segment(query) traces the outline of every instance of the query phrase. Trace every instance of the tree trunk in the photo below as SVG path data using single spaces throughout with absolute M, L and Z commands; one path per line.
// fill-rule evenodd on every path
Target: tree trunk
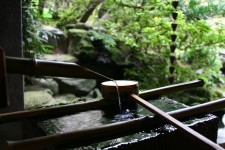
M 41 15 L 42 16 L 44 8 L 45 2 L 47 0 L 39 0 L 38 7 L 38 11 L 40 16 Z
M 95 10 L 97 6 L 103 2 L 105 1 L 103 0 L 93 0 L 91 1 L 90 1 L 87 7 L 87 10 L 83 16 L 80 20 L 80 22 L 85 23 L 92 14 L 94 10 Z

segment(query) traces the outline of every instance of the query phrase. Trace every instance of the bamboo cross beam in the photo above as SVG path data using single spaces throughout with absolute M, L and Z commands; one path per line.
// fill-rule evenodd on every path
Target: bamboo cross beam
M 169 115 L 153 105 L 141 98 L 135 94 L 131 94 L 130 97 L 132 99 L 136 102 L 143 106 L 144 107 L 148 110 L 153 113 L 161 119 L 170 124 L 171 124 L 176 127 L 182 132 L 191 138 L 196 141 L 200 144 L 206 148 L 204 149 L 213 150 L 224 150 L 224 148 L 223 148 L 217 144 L 213 142 L 207 138 L 203 136 L 197 132 L 185 125 L 173 117 Z
M 10 122 L 19 121 L 23 119 L 30 119 L 41 118 L 39 119 L 46 118 L 53 118 L 65 115 L 73 114 L 79 112 L 90 110 L 99 110 L 104 109 L 104 108 L 117 103 L 113 101 L 108 102 L 106 101 L 100 100 L 98 101 L 87 102 L 81 103 L 68 105 L 60 106 L 49 107 L 37 109 L 27 110 L 12 112 L 0 114 L 0 123 L 5 123 Z
M 143 99 L 147 98 L 151 98 L 153 96 L 160 96 L 165 94 L 169 94 L 170 93 L 184 90 L 197 87 L 202 87 L 204 85 L 204 81 L 201 79 L 197 79 L 199 80 L 196 80 L 188 82 L 177 84 L 166 86 L 162 87 L 149 90 L 144 91 L 139 93 L 139 97 L 143 98 Z

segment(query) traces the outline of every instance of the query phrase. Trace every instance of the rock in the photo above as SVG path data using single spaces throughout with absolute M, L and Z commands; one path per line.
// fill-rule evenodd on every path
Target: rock
M 79 41 L 83 38 L 86 38 L 84 39 L 89 38 L 88 35 L 88 31 L 81 29 L 71 29 L 69 30 L 68 31 L 68 36 L 72 38 L 74 38 L 74 40 Z
M 60 93 L 69 93 L 73 94 L 77 96 L 85 96 L 96 87 L 96 81 L 91 79 L 79 79 L 69 78 L 57 77 L 53 79 L 59 84 L 59 86 Z
M 73 55 L 75 56 L 79 55 L 79 53 L 83 52 L 90 55 L 93 55 L 94 51 L 94 47 L 91 42 L 88 33 L 89 35 L 88 31 L 81 29 L 70 29 L 68 32 L 68 38 L 69 44 L 68 49 L 68 53 Z
M 42 91 L 47 93 L 53 96 L 54 94 L 51 90 L 43 87 L 41 87 L 38 85 L 29 85 L 25 86 L 25 91 L 24 89 L 25 92 L 30 91 Z
M 75 95 L 71 94 L 61 94 L 63 95 L 58 95 L 54 97 L 55 98 L 44 106 L 48 106 L 59 105 L 64 105 L 78 102 L 79 100 L 80 102 L 80 98 L 77 98 Z
M 92 29 L 92 26 L 90 26 L 84 23 L 78 23 L 76 24 L 69 24 L 65 26 L 67 30 L 72 29 L 77 29 L 90 30 Z
M 102 99 L 102 95 L 99 89 L 97 88 L 96 88 L 90 92 L 87 96 L 88 97 L 94 99 L 92 98 L 97 99 Z
M 28 91 L 24 92 L 24 103 L 25 109 L 29 109 L 42 106 L 45 104 L 46 104 L 52 100 L 54 99 L 50 94 L 44 91 Z
M 44 54 L 42 58 L 44 60 L 52 61 L 67 62 L 77 62 L 77 60 L 74 56 L 67 54 Z
M 59 93 L 59 86 L 56 81 L 55 81 L 51 78 L 46 79 L 42 78 L 31 78 L 31 83 L 33 84 L 27 85 L 25 87 L 25 91 L 48 91 L 49 94 L 56 95 Z
M 58 52 L 67 53 L 67 49 L 68 45 L 67 39 L 65 35 L 60 29 L 51 27 L 44 27 L 44 30 L 47 31 L 48 34 L 46 35 L 47 37 L 47 43 L 43 43 L 45 44 L 53 46 L 54 50 L 56 50 Z
M 204 103 L 207 102 L 209 102 L 212 98 L 213 100 L 212 93 L 212 92 L 203 87 L 199 87 L 197 88 L 189 89 L 175 93 L 171 94 L 168 94 L 170 98 L 175 99 L 180 102 L 185 104 L 189 106 L 191 106 Z

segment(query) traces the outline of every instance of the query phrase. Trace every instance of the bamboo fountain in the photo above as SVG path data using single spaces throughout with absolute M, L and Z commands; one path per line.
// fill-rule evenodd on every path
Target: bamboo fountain
M 138 82 L 134 81 L 115 81 L 100 74 L 74 63 L 66 63 L 49 61 L 45 61 L 34 59 L 27 59 L 8 57 L 5 58 L 3 54 L 1 54 L 1 62 L 7 64 L 0 66 L 4 73 L 5 69 L 9 73 L 31 75 L 53 76 L 76 77 L 88 78 L 106 80 L 111 80 L 102 83 L 102 90 L 103 100 L 89 102 L 85 103 L 54 107 L 6 113 L 0 115 L 0 123 L 12 122 L 24 119 L 43 118 L 48 118 L 60 116 L 88 110 L 101 109 L 118 103 L 116 86 L 120 92 L 118 96 L 125 100 L 122 104 L 131 103 L 138 103 L 156 115 L 152 118 L 147 116 L 135 119 L 102 126 L 90 129 L 65 133 L 34 138 L 15 141 L 7 141 L 6 145 L 6 149 L 15 150 L 43 149 L 54 146 L 61 145 L 65 145 L 73 143 L 73 146 L 81 146 L 111 139 L 142 131 L 148 128 L 156 127 L 165 123 L 171 124 L 176 127 L 180 131 L 193 140 L 198 142 L 205 149 L 214 149 L 223 150 L 223 148 L 177 120 L 178 119 L 184 118 L 204 113 L 216 111 L 225 107 L 225 99 L 221 99 L 216 101 L 182 109 L 172 112 L 166 113 L 144 100 L 144 99 L 152 97 L 197 87 L 203 86 L 204 82 L 200 79 L 189 82 L 163 87 L 142 92 L 139 92 Z M 7 106 L 7 98 L 1 102 L 2 106 Z M 5 76 L 0 79 L 5 81 Z M 114 84 L 115 82 L 119 84 Z

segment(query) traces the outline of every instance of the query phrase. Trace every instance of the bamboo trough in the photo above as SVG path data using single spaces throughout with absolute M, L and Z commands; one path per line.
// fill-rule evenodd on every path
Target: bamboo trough
M 190 88 L 202 86 L 204 85 L 203 80 L 196 80 L 191 82 L 164 87 L 143 92 L 139 94 L 139 96 L 131 93 L 130 98 L 143 105 L 159 117 L 164 119 L 162 120 L 155 117 L 151 120 L 148 116 L 137 119 L 103 126 L 96 128 L 85 130 L 71 132 L 35 138 L 17 141 L 7 141 L 6 148 L 12 150 L 41 149 L 59 145 L 65 145 L 73 143 L 76 146 L 80 146 L 93 143 L 131 134 L 153 126 L 168 122 L 172 124 L 195 140 L 197 140 L 208 149 L 216 149 L 223 150 L 223 148 L 204 137 L 193 131 L 172 117 L 181 118 L 203 113 L 215 111 L 225 107 L 225 98 L 211 103 L 204 103 L 206 104 L 175 111 L 167 114 L 145 103 L 142 98 L 146 98 L 154 96 L 157 96 Z M 61 76 L 65 77 L 88 78 L 106 80 L 112 80 L 112 79 L 74 63 L 65 63 L 32 59 L 24 59 L 8 57 L 6 59 L 7 73 L 46 76 Z M 37 110 L 31 110 L 0 114 L 0 123 L 2 123 L 29 118 L 52 117 L 93 109 L 99 109 L 111 105 L 112 102 L 102 100 L 83 104 L 77 104 L 73 105 L 49 108 L 45 108 Z

